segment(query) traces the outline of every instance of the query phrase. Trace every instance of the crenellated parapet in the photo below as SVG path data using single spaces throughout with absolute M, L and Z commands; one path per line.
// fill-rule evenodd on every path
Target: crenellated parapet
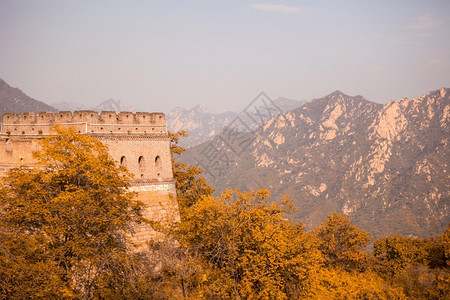
M 105 111 L 100 112 L 88 110 L 72 112 L 68 111 L 54 112 L 42 112 L 36 113 L 30 112 L 17 114 L 15 113 L 7 113 L 3 115 L 1 133 L 9 135 L 46 135 L 51 134 L 50 129 L 54 124 L 61 124 L 68 127 L 74 127 L 79 133 L 102 134 L 106 133 L 113 134 L 142 134 L 167 133 L 165 115 L 162 113 L 137 112 L 138 113 Z
M 41 167 L 32 153 L 40 149 L 39 139 L 52 134 L 51 129 L 53 125 L 58 124 L 73 128 L 80 133 L 94 137 L 106 146 L 111 157 L 118 164 L 128 170 L 131 176 L 130 185 L 130 190 L 136 193 L 136 198 L 146 204 L 142 216 L 157 221 L 169 216 L 178 216 L 170 148 L 170 139 L 166 127 L 166 121 L 164 113 L 130 112 L 121 112 L 103 111 L 99 113 L 95 111 L 85 110 L 72 112 L 66 111 L 56 112 L 22 113 L 18 114 L 10 113 L 3 115 L 0 138 L 0 177 L 4 176 L 10 170 L 16 167 L 23 166 L 32 168 Z M 134 228 L 133 241 L 137 243 L 144 243 L 159 235 L 149 224 L 143 224 Z
M 40 112 L 36 113 L 30 112 L 15 114 L 17 113 L 6 113 L 3 117 L 3 124 L 34 124 L 57 123 L 75 123 L 80 122 L 118 124 L 154 125 L 166 125 L 165 115 L 162 113 L 136 112 L 138 113 L 126 112 L 121 112 L 117 113 L 112 111 L 104 111 L 100 112 L 89 110 L 83 110 L 81 111 L 74 111 L 73 113 L 69 111 L 51 112 Z

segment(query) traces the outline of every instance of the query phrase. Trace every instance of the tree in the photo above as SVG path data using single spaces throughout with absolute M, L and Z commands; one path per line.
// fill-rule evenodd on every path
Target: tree
M 369 234 L 363 230 L 354 225 L 352 225 L 350 220 L 347 216 L 336 213 L 328 215 L 326 222 L 320 224 L 316 231 L 316 233 L 321 242 L 320 245 L 320 249 L 325 259 L 326 266 L 334 266 L 342 268 L 346 270 L 361 269 L 365 264 L 368 258 L 368 254 L 361 249 L 366 247 L 370 239 Z
M 448 248 L 448 227 L 446 233 L 438 238 L 429 238 L 423 239 L 412 237 L 405 237 L 397 235 L 378 239 L 374 244 L 374 255 L 378 263 L 378 273 L 388 281 L 402 287 L 407 297 L 413 299 L 447 299 L 450 292 L 450 271 L 446 262 L 445 254 L 446 242 Z
M 171 144 L 172 164 L 177 194 L 177 198 L 181 216 L 183 219 L 185 209 L 191 206 L 204 196 L 210 196 L 214 191 L 212 188 L 201 175 L 203 171 L 201 168 L 180 162 L 175 159 L 175 155 L 180 156 L 186 149 L 178 145 L 180 137 L 187 137 L 186 131 L 180 131 L 176 133 L 169 133 Z
M 351 299 L 406 299 L 406 298 L 401 287 L 388 284 L 382 277 L 370 271 L 360 272 L 348 271 L 338 268 L 331 267 L 321 269 L 318 284 L 316 284 L 307 298 L 310 299 L 334 299 L 338 300 Z
M 418 238 L 409 237 L 405 237 L 398 235 L 381 238 L 374 242 L 374 256 L 385 266 L 385 271 L 389 271 L 393 275 L 398 273 L 410 264 L 426 264 L 428 255 L 426 241 Z
M 42 236 L 31 236 L 14 230 L 10 230 L 2 226 L 0 234 L 0 298 L 5 299 L 17 299 L 70 298 L 73 294 L 61 280 L 60 271 L 55 261 L 52 261 L 46 254 L 42 246 Z
M 312 285 L 322 261 L 321 255 L 317 248 L 317 241 L 312 234 L 305 233 L 303 225 L 288 219 L 286 214 L 289 210 L 290 200 L 286 199 L 281 206 L 264 199 L 270 195 L 266 189 L 257 191 L 244 193 L 238 191 L 228 191 L 219 198 L 208 196 L 200 199 L 186 211 L 185 219 L 180 225 L 180 242 L 185 247 L 201 253 L 203 265 L 209 266 L 210 273 L 205 275 L 202 287 L 205 298 L 266 299 L 277 299 L 298 298 Z
M 442 242 L 444 250 L 444 254 L 447 266 L 450 267 L 450 223 L 449 223 L 446 228 L 446 230 L 442 237 Z
M 141 211 L 143 207 L 142 203 L 134 200 L 134 193 L 128 192 L 128 179 L 126 170 L 118 167 L 109 155 L 107 149 L 103 144 L 91 137 L 77 134 L 74 130 L 58 126 L 53 128 L 56 134 L 40 139 L 41 150 L 34 154 L 42 167 L 33 169 L 23 168 L 14 169 L 1 181 L 0 202 L 0 225 L 3 239 L 0 263 L 2 271 L 23 275 L 26 280 L 9 283 L 2 280 L 2 296 L 16 296 L 38 281 L 45 293 L 42 297 L 72 298 L 70 297 L 92 298 L 96 291 L 109 285 L 104 275 L 115 271 L 108 267 L 129 259 L 128 252 L 127 232 L 132 231 L 133 225 L 142 221 Z M 46 277 L 39 279 L 41 269 L 46 269 Z M 20 244 L 27 246 L 21 249 Z M 13 264 L 8 264 L 12 261 L 18 262 Z

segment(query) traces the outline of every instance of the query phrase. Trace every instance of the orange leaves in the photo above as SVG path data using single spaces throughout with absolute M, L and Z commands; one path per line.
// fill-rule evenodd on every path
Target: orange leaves
M 59 279 L 44 283 L 46 288 L 51 288 L 52 292 L 44 293 L 42 297 L 59 298 L 74 295 L 81 297 L 79 293 L 88 293 L 88 298 L 92 296 L 90 288 L 96 284 L 97 272 L 107 257 L 121 253 L 125 255 L 127 248 L 125 232 L 135 223 L 141 221 L 141 211 L 143 204 L 134 200 L 134 194 L 127 192 L 128 181 L 119 173 L 123 172 L 108 155 L 107 148 L 98 141 L 85 135 L 79 135 L 75 131 L 61 127 L 54 127 L 56 134 L 45 138 L 41 141 L 41 150 L 34 155 L 44 166 L 39 169 L 30 169 L 20 168 L 11 171 L 8 176 L 2 179 L 2 192 L 0 196 L 1 215 L 0 224 L 1 230 L 17 234 L 27 243 L 36 247 L 28 247 L 21 251 L 12 245 L 8 249 L 15 260 L 24 262 L 17 269 L 12 265 L 2 264 L 0 268 L 5 268 L 13 274 L 21 274 L 23 268 L 33 270 L 43 264 L 48 270 L 49 276 L 55 276 Z M 39 272 L 31 274 L 16 285 L 29 285 L 38 278 Z M 35 257 L 38 253 L 42 256 L 37 262 L 29 259 Z
M 346 270 L 354 270 L 363 268 L 368 258 L 367 253 L 361 250 L 368 245 L 370 238 L 368 233 L 351 224 L 350 220 L 347 216 L 335 213 L 329 215 L 326 222 L 323 223 L 316 229 L 316 233 L 321 242 L 320 249 L 325 259 L 326 265 L 338 266 Z
M 220 198 L 204 197 L 186 211 L 185 219 L 180 225 L 180 238 L 184 241 L 186 246 L 199 249 L 205 259 L 227 277 L 232 278 L 228 285 L 220 286 L 225 291 L 234 291 L 234 295 L 240 297 L 248 299 L 287 299 L 286 286 L 290 284 L 301 286 L 306 284 L 310 275 L 319 268 L 321 261 L 320 253 L 314 245 L 316 241 L 303 231 L 303 226 L 288 221 L 285 216 L 287 208 L 283 206 L 279 206 L 265 199 L 271 194 L 267 189 L 246 193 L 230 190 L 224 193 Z M 214 285 L 219 283 L 211 279 L 210 284 Z
M 168 133 L 171 140 L 171 146 L 173 174 L 174 176 L 177 193 L 178 206 L 179 206 L 181 218 L 183 219 L 185 209 L 191 206 L 204 196 L 208 196 L 213 193 L 213 189 L 202 176 L 203 170 L 196 166 L 189 166 L 183 163 L 177 162 L 174 157 L 174 154 L 179 155 L 185 151 L 185 148 L 178 145 L 180 137 L 187 137 L 186 131 L 180 131 L 176 133 Z

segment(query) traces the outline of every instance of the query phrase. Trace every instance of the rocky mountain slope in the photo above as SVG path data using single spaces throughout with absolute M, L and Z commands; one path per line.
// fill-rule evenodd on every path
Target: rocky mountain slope
M 391 101 L 383 105 L 367 101 L 362 96 L 351 97 L 337 91 L 325 97 L 313 100 L 294 110 L 271 119 L 261 128 L 251 133 L 233 133 L 224 131 L 210 143 L 206 143 L 190 149 L 182 159 L 199 165 L 205 169 L 207 177 L 219 193 L 227 188 L 251 189 L 265 187 L 270 188 L 274 200 L 279 201 L 285 193 L 294 198 L 298 210 L 294 215 L 311 227 L 325 220 L 327 214 L 336 211 L 348 214 L 357 225 L 370 231 L 374 237 L 398 233 L 406 235 L 425 236 L 441 233 L 449 221 L 450 183 L 448 168 L 450 161 L 450 89 L 444 88 L 416 98 Z
M 40 101 L 34 99 L 28 96 L 19 89 L 9 86 L 4 80 L 0 79 L 0 121 L 4 113 L 11 112 L 19 113 L 22 112 L 28 112 L 51 111 L 57 111 L 54 107 L 48 105 Z
M 178 107 L 170 111 L 167 115 L 167 123 L 168 129 L 174 132 L 185 130 L 188 134 L 188 138 L 181 141 L 180 144 L 185 147 L 192 147 L 201 143 L 208 141 L 220 132 L 223 128 L 231 123 L 238 117 L 248 121 L 248 116 L 241 112 L 232 112 L 230 111 L 216 114 L 208 111 L 199 105 L 198 105 L 190 109 L 186 109 Z M 295 100 L 280 97 L 272 102 L 280 112 L 285 112 L 297 108 L 306 102 Z M 256 127 L 251 128 L 255 129 Z

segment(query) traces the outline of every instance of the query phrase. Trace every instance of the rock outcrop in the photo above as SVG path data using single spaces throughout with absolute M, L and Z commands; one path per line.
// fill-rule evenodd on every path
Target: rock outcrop
M 374 237 L 398 233 L 406 235 L 425 236 L 441 233 L 449 221 L 450 189 L 450 178 L 447 170 L 450 159 L 450 89 L 444 88 L 418 98 L 390 101 L 384 105 L 371 102 L 360 96 L 350 97 L 338 91 L 319 99 L 315 99 L 296 109 L 271 119 L 261 128 L 254 132 L 254 140 L 246 149 L 237 155 L 228 149 L 226 144 L 216 143 L 219 152 L 228 154 L 230 163 L 221 166 L 220 175 L 209 179 L 218 192 L 228 188 L 250 189 L 262 187 L 270 188 L 274 200 L 280 200 L 285 193 L 294 198 L 298 210 L 295 216 L 311 227 L 325 220 L 327 214 L 336 211 L 349 215 L 356 224 L 370 231 Z M 208 171 L 214 164 L 205 164 L 205 158 L 200 155 L 209 144 L 204 144 L 190 150 L 185 157 L 186 161 L 198 163 Z

